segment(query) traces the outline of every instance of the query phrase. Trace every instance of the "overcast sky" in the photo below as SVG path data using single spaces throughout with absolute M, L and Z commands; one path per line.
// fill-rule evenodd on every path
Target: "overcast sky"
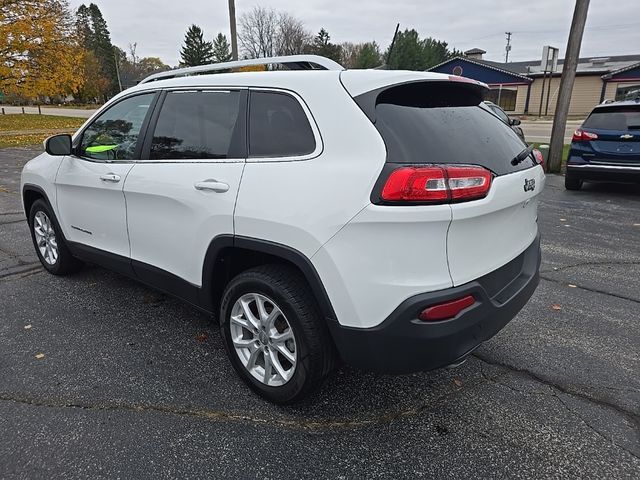
M 447 41 L 451 46 L 464 51 L 477 46 L 487 51 L 485 59 L 504 62 L 505 31 L 513 32 L 510 61 L 540 59 L 543 44 L 560 47 L 560 56 L 563 57 L 574 5 L 574 0 L 363 0 L 352 2 L 345 0 L 274 0 L 258 2 L 253 0 L 236 0 L 237 17 L 257 4 L 288 12 L 303 21 L 309 30 L 316 33 L 322 26 L 330 33 L 332 42 L 350 41 L 355 42 L 375 40 L 384 48 L 391 42 L 396 22 L 400 23 L 401 29 L 414 28 L 424 37 L 428 36 Z M 126 50 L 129 43 L 138 42 L 138 56 L 157 56 L 170 65 L 176 65 L 179 60 L 179 50 L 187 28 L 192 22 L 203 28 L 206 37 L 211 40 L 219 31 L 228 35 L 228 0 L 93 0 L 100 8 L 109 26 L 113 43 Z M 640 0 L 591 0 L 581 56 L 586 57 L 628 54 L 640 54 Z M 73 8 L 90 1 L 69 0 Z

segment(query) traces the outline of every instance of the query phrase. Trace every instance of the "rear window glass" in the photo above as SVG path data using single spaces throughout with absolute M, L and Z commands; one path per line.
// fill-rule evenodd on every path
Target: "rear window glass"
M 388 154 L 387 161 L 391 163 L 422 164 L 442 164 L 447 163 L 481 165 L 499 175 L 531 167 L 535 163 L 532 157 L 513 167 L 510 161 L 523 150 L 526 146 L 514 131 L 492 113 L 479 106 L 482 99 L 481 92 L 454 83 L 418 82 L 387 89 L 378 95 L 375 108 L 375 125 L 385 142 Z
M 306 115 L 299 102 L 291 95 L 273 92 L 251 92 L 249 123 L 249 157 L 277 157 L 298 156 L 312 153 L 316 147 L 314 135 Z
M 583 125 L 584 128 L 607 130 L 613 130 L 622 131 L 632 129 L 640 129 L 640 105 L 637 107 L 632 106 L 628 107 L 621 107 L 601 108 L 594 110 L 591 114 L 585 121 Z

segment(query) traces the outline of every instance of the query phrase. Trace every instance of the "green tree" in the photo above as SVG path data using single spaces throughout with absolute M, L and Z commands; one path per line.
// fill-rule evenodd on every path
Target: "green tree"
M 180 53 L 181 57 L 181 65 L 186 67 L 213 63 L 213 46 L 211 42 L 205 41 L 203 31 L 196 25 L 194 24 L 190 26 L 185 35 L 185 39 Z
M 230 46 L 226 36 L 222 33 L 218 33 L 213 42 L 213 58 L 214 62 L 219 63 L 231 61 L 232 57 L 230 50 Z
M 374 41 L 362 44 L 355 58 L 355 68 L 365 69 L 374 68 L 381 65 L 382 62 L 381 57 L 381 53 L 378 44 Z
M 340 45 L 337 45 L 330 42 L 330 34 L 322 27 L 318 34 L 314 38 L 309 48 L 309 53 L 315 54 L 329 58 L 337 62 L 341 62 L 341 49 Z
M 99 8 L 96 4 L 92 3 L 87 6 L 83 4 L 79 6 L 76 12 L 76 29 L 86 52 L 91 52 L 91 55 L 95 58 L 90 60 L 91 68 L 85 68 L 85 74 L 93 70 L 95 60 L 99 66 L 99 75 L 104 81 L 98 82 L 102 89 L 98 96 L 103 96 L 103 97 L 115 95 L 119 90 L 117 74 L 115 53 L 117 53 L 114 46 L 111 41 L 110 33 L 106 22 Z M 85 80 L 91 82 L 91 80 L 85 78 Z
M 417 31 L 408 29 L 403 32 L 399 32 L 389 59 L 389 48 L 384 56 L 388 58 L 388 67 L 391 69 L 399 69 L 423 71 L 440 63 L 460 53 L 454 49 L 450 50 L 447 43 L 431 38 L 421 39 Z

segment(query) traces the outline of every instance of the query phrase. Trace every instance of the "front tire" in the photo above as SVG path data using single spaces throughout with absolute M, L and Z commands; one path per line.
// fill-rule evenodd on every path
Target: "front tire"
M 333 347 L 330 335 L 304 277 L 294 268 L 282 265 L 268 265 L 247 270 L 230 281 L 223 295 L 220 314 L 221 330 L 226 351 L 234 368 L 252 390 L 272 402 L 280 404 L 290 404 L 301 400 L 319 388 L 334 364 Z
M 581 189 L 583 182 L 582 180 L 568 173 L 566 174 L 565 175 L 565 188 L 568 190 L 576 191 Z
M 72 256 L 67 247 L 58 223 L 48 204 L 43 199 L 38 199 L 33 204 L 30 210 L 29 219 L 29 224 L 32 240 L 39 259 L 45 269 L 49 272 L 55 275 L 64 275 L 78 271 L 83 266 L 82 262 Z

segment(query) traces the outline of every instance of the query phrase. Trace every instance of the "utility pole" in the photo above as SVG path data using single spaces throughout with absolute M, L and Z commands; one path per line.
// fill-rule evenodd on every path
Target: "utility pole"
M 586 22 L 589 4 L 589 0 L 576 0 L 575 8 L 566 51 L 555 112 L 551 136 L 549 156 L 549 172 L 559 172 L 561 167 L 565 129 L 576 72 L 583 35 Z
M 228 0 L 229 10 L 230 26 L 232 58 L 234 61 L 238 59 L 237 36 L 236 23 L 235 4 L 235 0 Z
M 119 91 L 122 92 L 122 83 L 120 75 L 119 66 L 119 61 L 117 53 L 114 46 L 114 57 L 116 73 L 119 87 Z
M 505 59 L 505 63 L 508 63 L 509 53 L 511 49 L 510 41 L 512 34 L 512 32 L 505 32 L 507 40 L 507 43 L 505 48 L 506 54 Z

